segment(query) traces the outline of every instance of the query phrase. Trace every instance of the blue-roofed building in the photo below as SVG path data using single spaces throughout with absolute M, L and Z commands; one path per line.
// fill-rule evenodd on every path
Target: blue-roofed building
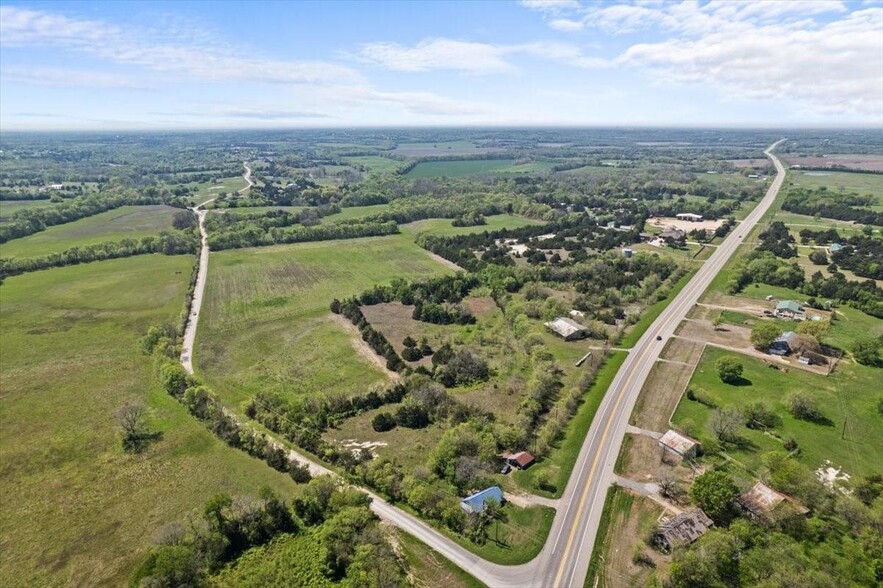
M 783 356 L 792 353 L 791 342 L 796 335 L 796 333 L 792 331 L 787 331 L 774 340 L 768 351 L 770 354 L 774 355 Z
M 483 511 L 486 505 L 490 501 L 495 502 L 499 505 L 503 504 L 504 500 L 502 488 L 494 486 L 481 491 L 461 500 L 461 508 L 471 514 L 477 514 Z
M 843 245 L 839 243 L 831 243 L 828 249 L 830 253 L 835 253 L 839 252 L 843 249 Z

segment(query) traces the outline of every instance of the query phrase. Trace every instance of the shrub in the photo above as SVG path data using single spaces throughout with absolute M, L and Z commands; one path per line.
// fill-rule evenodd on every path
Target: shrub
M 391 430 L 396 427 L 396 419 L 390 412 L 381 412 L 372 419 L 372 427 L 375 432 L 383 432 Z
M 850 350 L 857 362 L 866 365 L 875 365 L 879 359 L 880 340 L 870 337 L 855 340 L 852 345 Z
M 796 393 L 789 398 L 789 410 L 795 418 L 812 422 L 820 422 L 826 420 L 819 410 L 815 402 L 810 398 L 800 393 Z
M 406 346 L 403 350 L 401 356 L 406 361 L 418 361 L 422 359 L 423 355 L 420 350 L 416 347 L 410 346 Z

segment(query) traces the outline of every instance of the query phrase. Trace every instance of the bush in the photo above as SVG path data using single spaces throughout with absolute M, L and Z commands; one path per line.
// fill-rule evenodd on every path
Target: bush
M 419 361 L 423 356 L 422 352 L 416 347 L 410 346 L 404 348 L 401 354 L 402 359 L 406 361 Z
M 289 470 L 288 472 L 293 481 L 299 484 L 309 483 L 312 478 L 308 465 L 305 463 L 300 463 L 295 460 L 291 460 L 289 466 Z
M 814 250 L 809 254 L 809 258 L 814 264 L 819 265 L 826 265 L 829 263 L 828 258 L 826 254 L 823 250 Z
M 733 358 L 727 357 L 723 357 L 716 362 L 716 366 L 720 379 L 727 384 L 737 384 L 742 380 L 743 366 L 740 362 Z
M 430 423 L 428 414 L 423 407 L 415 402 L 406 402 L 396 411 L 395 420 L 397 424 L 408 428 L 417 429 L 426 427 Z
M 816 403 L 810 398 L 800 393 L 796 393 L 789 398 L 789 410 L 795 418 L 812 422 L 822 422 L 826 420 L 817 407 Z
M 372 420 L 372 427 L 375 432 L 385 432 L 393 429 L 396 425 L 396 419 L 390 412 L 383 412 L 376 415 Z
M 879 360 L 880 340 L 870 337 L 855 340 L 850 349 L 856 361 L 864 365 L 875 365 Z

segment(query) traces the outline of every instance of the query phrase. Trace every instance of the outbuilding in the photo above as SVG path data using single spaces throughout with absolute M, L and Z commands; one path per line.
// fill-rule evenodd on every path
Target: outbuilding
M 792 507 L 796 513 L 803 515 L 810 511 L 793 498 L 785 494 L 781 493 L 758 481 L 753 487 L 741 495 L 737 501 L 739 505 L 751 518 L 756 519 L 766 517 L 783 504 L 786 503 Z
M 713 526 L 713 522 L 700 508 L 681 513 L 661 523 L 653 537 L 654 542 L 663 552 L 671 552 L 674 548 L 691 544 L 699 538 Z
M 584 326 L 569 318 L 565 317 L 557 317 L 552 321 L 544 323 L 547 328 L 567 341 L 587 338 L 590 332 Z
M 460 505 L 463 510 L 471 514 L 477 514 L 483 512 L 489 502 L 493 502 L 499 505 L 504 504 L 504 497 L 502 489 L 497 486 L 493 486 L 461 500 Z
M 772 355 L 782 356 L 789 355 L 792 351 L 791 343 L 796 336 L 796 333 L 792 331 L 787 331 L 775 339 L 768 351 Z
M 663 458 L 669 450 L 684 459 L 691 459 L 695 458 L 700 447 L 699 441 L 686 436 L 674 430 L 670 429 L 658 440 L 659 447 L 663 450 Z
M 525 451 L 521 451 L 513 454 L 504 454 L 503 456 L 507 464 L 518 469 L 525 469 L 534 463 L 535 457 L 529 452 Z

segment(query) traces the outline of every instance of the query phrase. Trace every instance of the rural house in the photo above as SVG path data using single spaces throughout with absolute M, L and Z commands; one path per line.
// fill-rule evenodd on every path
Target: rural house
M 777 303 L 775 311 L 775 316 L 782 318 L 800 319 L 804 318 L 804 307 L 792 300 L 784 300 Z
M 534 463 L 535 459 L 533 455 L 526 451 L 522 451 L 512 454 L 504 454 L 503 456 L 507 464 L 518 469 L 525 469 Z
M 673 548 L 690 544 L 703 535 L 713 524 L 710 518 L 699 508 L 676 515 L 660 524 L 653 538 L 654 543 L 664 552 L 670 552 Z
M 828 247 L 829 253 L 832 253 L 831 254 L 839 252 L 843 249 L 843 245 L 839 243 L 833 243 Z
M 669 227 L 664 230 L 658 234 L 658 237 L 665 240 L 679 241 L 685 238 L 686 232 L 682 230 L 673 227 Z
M 494 502 L 500 505 L 504 502 L 503 492 L 498 486 L 493 486 L 461 500 L 460 505 L 463 510 L 471 514 L 477 514 L 482 512 L 485 508 L 488 502 Z
M 758 481 L 752 488 L 741 495 L 737 501 L 740 506 L 751 518 L 756 519 L 764 517 L 768 515 L 778 508 L 784 502 L 789 503 L 799 515 L 809 513 L 808 509 L 791 497 L 781 493 L 773 489 Z
M 557 317 L 552 321 L 544 323 L 547 328 L 567 341 L 586 338 L 589 336 L 589 331 L 582 325 L 569 318 L 563 317 Z
M 790 354 L 792 351 L 791 344 L 796 336 L 796 333 L 792 331 L 787 331 L 775 339 L 768 351 L 771 355 L 784 356 Z
M 696 214 L 692 213 L 680 213 L 675 215 L 677 219 L 681 220 L 685 220 L 691 222 L 699 222 L 703 221 L 703 215 Z
M 663 459 L 669 450 L 684 459 L 692 459 L 696 457 L 700 444 L 698 441 L 681 434 L 676 431 L 669 429 L 658 441 L 659 446 L 663 451 Z

